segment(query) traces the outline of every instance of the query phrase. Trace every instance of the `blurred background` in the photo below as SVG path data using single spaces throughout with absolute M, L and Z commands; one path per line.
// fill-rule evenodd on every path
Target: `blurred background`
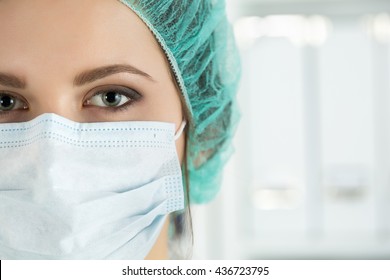
M 228 15 L 234 27 L 242 57 L 243 77 L 238 96 L 242 117 L 234 140 L 236 152 L 228 164 L 221 193 L 211 204 L 192 206 L 195 238 L 194 259 L 390 259 L 390 47 L 390 0 L 228 0 Z

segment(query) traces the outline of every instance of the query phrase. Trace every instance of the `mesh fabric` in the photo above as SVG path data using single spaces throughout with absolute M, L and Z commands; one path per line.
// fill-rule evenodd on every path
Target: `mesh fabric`
M 220 188 L 222 168 L 232 152 L 231 141 L 237 122 L 238 111 L 235 99 L 238 81 L 240 76 L 240 65 L 237 51 L 231 28 L 226 17 L 224 0 L 120 0 L 137 14 L 145 23 L 153 33 L 167 57 L 179 87 L 184 98 L 190 115 L 187 148 L 187 167 L 189 176 L 190 192 L 191 201 L 197 203 L 207 202 L 214 198 Z

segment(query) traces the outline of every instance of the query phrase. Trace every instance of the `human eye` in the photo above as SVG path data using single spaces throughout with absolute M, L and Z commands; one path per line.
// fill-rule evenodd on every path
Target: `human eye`
M 0 92 L 0 114 L 5 114 L 10 113 L 17 110 L 23 110 L 28 109 L 28 107 L 27 102 L 26 102 L 19 97 L 13 94 L 4 92 Z
M 110 109 L 114 110 L 119 109 L 124 109 L 142 98 L 142 95 L 136 91 L 130 88 L 122 86 L 103 86 L 105 87 L 100 87 L 93 90 L 91 95 L 84 101 L 84 106 L 88 107 L 92 106 L 97 107 L 101 107 L 104 109 Z

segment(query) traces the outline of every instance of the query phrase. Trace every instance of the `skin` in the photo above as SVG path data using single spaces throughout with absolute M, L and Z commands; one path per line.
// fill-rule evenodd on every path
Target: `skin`
M 0 83 L 0 94 L 12 95 L 16 105 L 13 110 L 0 112 L 0 122 L 16 122 L 27 121 L 44 113 L 54 113 L 78 122 L 133 121 L 158 121 L 175 123 L 178 130 L 183 118 L 183 114 L 180 96 L 171 76 L 168 63 L 153 35 L 142 21 L 128 8 L 117 0 L 60 0 L 56 1 L 46 0 L 0 0 L 0 37 L 3 41 L 0 45 L 0 73 L 5 74 L 6 85 Z M 103 90 L 117 89 L 117 86 L 136 91 L 141 97 L 137 99 L 120 96 L 130 105 L 117 110 L 101 102 L 101 98 L 105 93 L 92 97 Z M 81 85 L 74 82 L 75 78 L 86 77 L 79 74 L 110 65 L 130 65 L 143 73 L 131 73 L 127 69 L 102 77 L 94 77 Z M 149 254 L 147 259 L 166 259 L 168 252 L 166 223 L 155 245 Z M 185 135 L 175 142 L 180 161 L 182 161 L 185 143 Z M 24 84 L 24 88 L 18 88 L 9 81 L 10 76 L 19 80 Z

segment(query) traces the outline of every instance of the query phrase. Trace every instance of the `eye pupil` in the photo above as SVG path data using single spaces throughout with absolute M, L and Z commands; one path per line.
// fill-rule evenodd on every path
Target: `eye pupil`
M 8 95 L 0 95 L 0 110 L 10 110 L 14 107 L 15 103 L 15 102 L 14 98 Z
M 116 93 L 118 92 L 110 91 L 106 93 L 102 96 L 104 104 L 108 106 L 116 106 L 121 102 L 122 96 L 123 95 Z

